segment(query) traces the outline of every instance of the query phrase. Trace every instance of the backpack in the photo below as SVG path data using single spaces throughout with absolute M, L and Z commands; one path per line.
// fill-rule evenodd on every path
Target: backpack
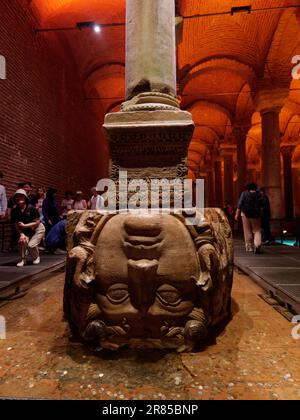
M 260 218 L 261 214 L 262 201 L 260 192 L 255 191 L 257 192 L 248 192 L 250 191 L 246 192 L 244 197 L 242 210 L 247 218 L 253 218 L 255 219 Z

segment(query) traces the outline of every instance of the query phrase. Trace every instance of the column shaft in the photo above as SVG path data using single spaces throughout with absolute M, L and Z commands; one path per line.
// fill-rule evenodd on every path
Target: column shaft
M 234 195 L 233 186 L 233 158 L 232 154 L 226 154 L 228 153 L 224 154 L 224 202 L 228 201 L 232 206 L 233 204 L 233 199 Z
M 274 231 L 279 229 L 279 225 L 278 221 L 283 217 L 282 208 L 281 173 L 280 144 L 279 110 L 280 109 L 270 110 L 261 113 L 262 119 L 262 182 L 270 201 L 273 224 Z
M 292 163 L 292 154 L 295 147 L 287 147 L 282 148 L 283 159 L 284 179 L 284 187 L 285 209 L 285 217 L 287 221 L 292 221 L 294 217 L 294 205 L 293 186 Z
M 130 99 L 139 93 L 146 92 L 156 91 L 176 96 L 176 70 L 175 47 L 175 7 L 174 0 L 126 0 L 126 98 Z
M 208 197 L 209 195 L 208 203 L 208 207 L 214 207 L 215 205 L 215 189 L 214 174 L 212 170 L 208 170 L 210 171 L 207 171 L 207 179 Z
M 223 189 L 222 172 L 222 168 L 221 161 L 215 161 L 214 165 L 215 179 L 215 203 L 216 207 L 223 208 Z
M 244 191 L 247 179 L 247 167 L 246 146 L 246 137 L 241 134 L 236 137 L 237 142 L 237 172 L 238 176 L 237 181 L 237 190 L 239 196 L 243 191 Z

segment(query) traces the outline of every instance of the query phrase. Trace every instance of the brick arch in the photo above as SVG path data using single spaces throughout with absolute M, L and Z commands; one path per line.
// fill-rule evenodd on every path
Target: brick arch
M 179 75 L 180 93 L 184 90 L 186 84 L 192 79 L 206 72 L 213 71 L 217 69 L 220 69 L 232 71 L 232 73 L 239 76 L 249 83 L 250 86 L 253 86 L 258 76 L 253 68 L 248 64 L 239 59 L 234 56 L 226 55 L 219 55 L 217 56 L 209 56 L 195 62 L 191 65 L 187 66 L 179 71 Z

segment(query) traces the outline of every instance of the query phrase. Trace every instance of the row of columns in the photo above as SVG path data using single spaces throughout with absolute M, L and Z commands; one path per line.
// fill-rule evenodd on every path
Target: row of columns
M 261 112 L 262 126 L 261 175 L 262 173 L 261 184 L 264 187 L 269 198 L 272 211 L 273 226 L 274 230 L 278 230 L 280 220 L 285 216 L 286 220 L 291 221 L 294 217 L 294 200 L 293 193 L 294 187 L 292 163 L 292 156 L 296 145 L 281 145 L 280 138 L 279 116 L 280 108 L 278 108 L 268 109 Z M 236 146 L 229 145 L 221 149 L 221 157 L 213 163 L 214 173 L 208 172 L 207 177 L 212 180 L 208 183 L 207 181 L 207 195 L 210 206 L 214 205 L 218 207 L 222 207 L 226 201 L 235 204 L 236 196 L 242 192 L 247 181 L 251 180 L 256 181 L 257 175 L 256 169 L 247 168 L 246 143 L 247 135 L 249 128 L 245 127 L 241 127 L 233 130 L 234 135 L 236 142 Z M 237 184 L 236 195 L 234 189 L 234 156 L 235 152 L 237 159 Z M 281 169 L 281 154 L 283 159 L 283 171 L 284 175 L 282 184 Z M 285 198 L 283 206 L 282 193 L 282 187 L 283 185 Z

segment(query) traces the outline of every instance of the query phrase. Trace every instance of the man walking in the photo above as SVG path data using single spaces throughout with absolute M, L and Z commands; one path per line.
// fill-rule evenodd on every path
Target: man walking
M 257 185 L 254 183 L 249 183 L 247 186 L 247 190 L 242 193 L 238 203 L 235 219 L 237 222 L 241 214 L 242 219 L 245 243 L 246 252 L 254 252 L 258 255 L 260 253 L 261 241 L 262 241 L 261 232 L 261 210 L 263 206 L 261 194 L 257 189 Z

